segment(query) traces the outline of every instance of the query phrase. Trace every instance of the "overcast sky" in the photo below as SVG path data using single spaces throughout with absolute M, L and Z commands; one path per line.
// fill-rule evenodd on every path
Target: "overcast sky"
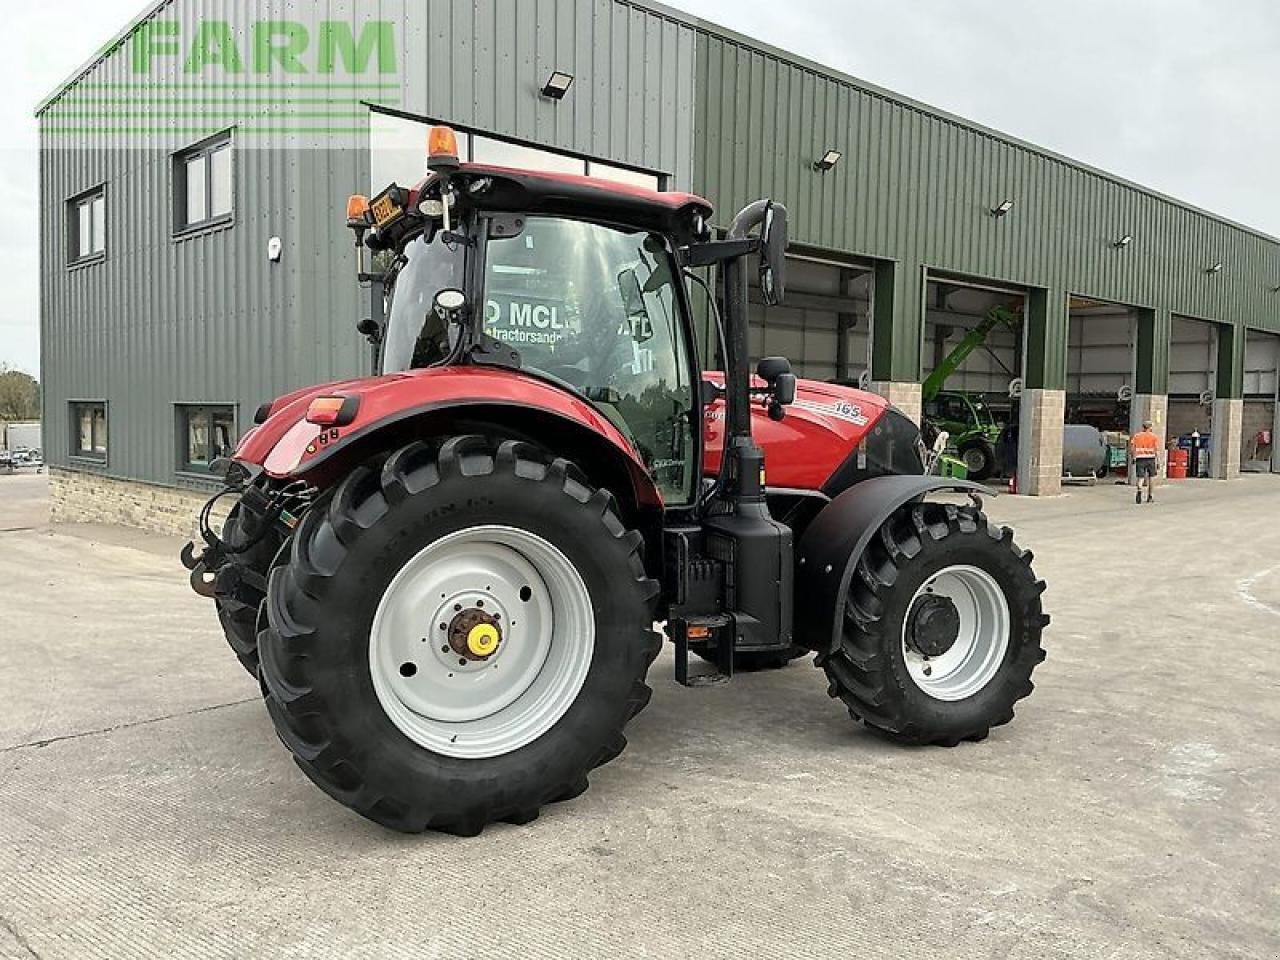
M 1280 235 L 1280 122 L 1280 4 L 1272 0 L 904 0 L 675 0 L 674 6 L 890 89 L 1076 158 L 1275 235 Z M 34 106 L 141 9 L 144 0 L 61 0 L 55 5 L 6 3 L 4 12 L 14 43 L 0 63 L 0 234 L 0 360 L 35 372 L 39 366 L 37 204 L 66 198 L 38 198 Z

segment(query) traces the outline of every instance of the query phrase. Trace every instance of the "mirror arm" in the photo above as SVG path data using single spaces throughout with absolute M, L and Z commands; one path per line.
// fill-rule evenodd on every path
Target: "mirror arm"
M 680 265 L 687 268 L 713 265 L 753 253 L 760 249 L 760 239 L 757 235 L 744 238 L 704 242 L 681 247 L 676 251 Z

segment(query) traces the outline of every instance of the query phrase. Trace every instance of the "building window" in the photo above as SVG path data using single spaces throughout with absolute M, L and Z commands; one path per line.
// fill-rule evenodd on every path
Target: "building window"
M 233 211 L 233 153 L 230 133 L 223 133 L 176 155 L 174 180 L 176 225 L 178 232 L 202 228 L 230 221 Z
M 234 451 L 237 439 L 235 407 L 224 405 L 178 405 L 179 471 L 201 474 L 208 473 L 210 465 L 219 458 L 230 456 Z
M 107 456 L 107 426 L 106 403 L 101 401 L 85 402 L 71 402 L 72 432 L 71 454 L 76 457 L 105 461 Z
M 106 249 L 105 188 L 100 187 L 70 200 L 68 209 L 69 259 L 72 264 L 104 258 Z

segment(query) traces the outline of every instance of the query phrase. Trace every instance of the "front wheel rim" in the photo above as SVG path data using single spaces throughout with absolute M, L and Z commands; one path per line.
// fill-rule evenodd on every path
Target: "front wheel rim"
M 936 571 L 918 588 L 907 607 L 911 611 L 919 598 L 930 595 L 945 597 L 954 604 L 959 621 L 956 639 L 946 652 L 934 657 L 924 656 L 911 645 L 908 638 L 908 623 L 904 621 L 901 641 L 903 658 L 911 679 L 919 689 L 936 700 L 957 701 L 974 695 L 984 689 L 998 673 L 1009 647 L 1011 620 L 1008 603 L 1003 591 L 993 576 L 979 567 L 968 565 L 951 565 Z
M 503 525 L 481 525 L 446 535 L 423 548 L 402 567 L 385 590 L 374 616 L 369 639 L 369 669 L 378 701 L 391 722 L 415 744 L 446 756 L 475 759 L 505 755 L 533 742 L 554 727 L 578 697 L 589 670 L 594 649 L 595 625 L 591 596 L 577 568 L 555 545 L 528 530 Z M 477 660 L 450 645 L 451 628 L 468 612 L 481 613 L 499 627 L 501 640 L 492 652 Z

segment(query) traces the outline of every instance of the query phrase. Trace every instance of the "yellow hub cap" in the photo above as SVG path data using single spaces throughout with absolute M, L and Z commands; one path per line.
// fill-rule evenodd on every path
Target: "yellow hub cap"
M 497 649 L 500 641 L 500 635 L 496 627 L 487 623 L 476 624 L 468 633 L 466 643 L 469 651 L 473 656 L 482 657 L 490 655 Z

